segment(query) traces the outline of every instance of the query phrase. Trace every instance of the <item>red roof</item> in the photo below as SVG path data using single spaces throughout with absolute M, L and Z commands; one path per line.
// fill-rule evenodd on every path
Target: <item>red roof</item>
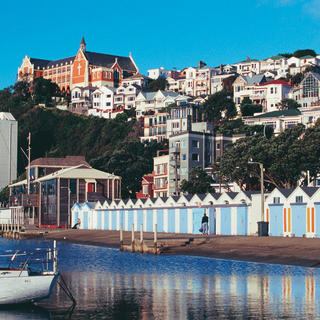
M 90 168 L 90 165 L 85 161 L 85 157 L 83 156 L 67 156 L 64 158 L 39 158 L 32 161 L 30 165 L 33 166 L 37 166 L 44 167 L 48 166 L 59 167 L 70 167 L 74 166 L 83 165 L 89 168 Z
M 154 179 L 154 177 L 153 176 L 145 175 L 144 177 L 143 175 L 143 180 L 144 180 L 148 183 L 151 184 L 149 183 L 153 183 Z M 143 183 L 144 181 L 142 181 L 142 185 Z
M 259 86 L 262 86 L 276 84 L 280 84 L 286 86 L 291 86 L 291 84 L 290 83 L 280 79 L 276 80 L 274 80 L 264 83 Z

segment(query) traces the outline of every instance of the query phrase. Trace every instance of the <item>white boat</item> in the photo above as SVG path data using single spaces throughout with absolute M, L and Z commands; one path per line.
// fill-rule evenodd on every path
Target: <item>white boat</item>
M 33 252 L 22 252 L 16 251 L 13 255 L 8 253 L 0 256 L 2 258 L 11 257 L 8 266 L 0 268 L 0 305 L 17 304 L 31 302 L 35 302 L 49 297 L 57 281 L 59 274 L 56 269 L 57 268 L 56 249 L 54 244 L 53 256 L 51 250 L 52 249 L 41 250 L 37 250 Z M 53 260 L 53 270 L 49 270 L 49 260 Z

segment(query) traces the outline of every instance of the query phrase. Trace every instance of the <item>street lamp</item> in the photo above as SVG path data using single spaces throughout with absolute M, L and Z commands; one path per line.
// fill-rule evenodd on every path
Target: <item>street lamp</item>
M 260 180 L 261 198 L 261 221 L 258 221 L 258 234 L 259 236 L 263 235 L 267 235 L 268 231 L 266 232 L 262 232 L 262 231 L 264 228 L 268 228 L 268 222 L 265 222 L 264 219 L 264 172 L 263 163 L 257 162 L 251 160 L 247 162 L 249 163 L 247 164 L 258 164 L 260 168 Z M 261 230 L 261 233 L 260 231 Z

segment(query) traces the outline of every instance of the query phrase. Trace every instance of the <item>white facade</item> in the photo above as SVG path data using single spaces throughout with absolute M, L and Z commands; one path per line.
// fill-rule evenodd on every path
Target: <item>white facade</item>
M 141 92 L 137 95 L 136 102 L 136 114 L 137 118 L 144 116 L 149 110 L 156 113 L 160 112 L 162 108 L 168 107 L 169 105 L 174 103 L 178 104 L 187 103 L 190 99 L 190 97 L 181 95 L 175 92 L 159 90 L 156 92 Z
M 305 75 L 304 79 L 300 82 L 300 84 L 292 88 L 289 94 L 290 98 L 295 100 L 303 107 L 310 107 L 314 105 L 319 105 L 320 87 L 320 74 L 312 72 L 310 72 Z
M 161 68 L 149 69 L 148 72 L 148 77 L 155 80 L 159 78 L 166 78 L 170 76 L 171 72 L 172 71 L 164 69 L 164 67 L 159 67 Z
M 169 177 L 169 155 L 168 154 L 159 156 L 153 158 L 154 160 L 154 192 L 154 197 L 167 197 L 169 194 L 169 187 L 168 183 Z
M 93 92 L 92 95 L 92 108 L 88 112 L 89 115 L 97 116 L 109 119 L 114 118 L 113 114 L 114 104 L 114 96 L 116 91 L 115 88 L 104 86 L 103 86 Z
M 247 56 L 247 60 L 233 64 L 237 69 L 237 73 L 241 75 L 247 76 L 251 76 L 255 74 L 259 74 L 261 69 L 260 68 L 260 61 L 258 60 L 252 60 L 248 57 Z
M 0 112 L 0 190 L 6 186 L 12 183 L 17 177 L 17 158 L 18 136 L 18 123 L 12 115 L 12 113 Z

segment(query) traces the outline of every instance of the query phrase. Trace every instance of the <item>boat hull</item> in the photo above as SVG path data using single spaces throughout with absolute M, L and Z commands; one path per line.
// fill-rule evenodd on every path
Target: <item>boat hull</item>
M 39 275 L 35 275 L 31 276 L 21 274 L 20 276 L 16 277 L 10 276 L 6 277 L 4 276 L 0 277 L 0 305 L 10 304 L 14 304 L 32 302 L 38 301 L 49 297 L 53 289 L 58 277 L 58 273 L 48 272 L 48 273 Z

